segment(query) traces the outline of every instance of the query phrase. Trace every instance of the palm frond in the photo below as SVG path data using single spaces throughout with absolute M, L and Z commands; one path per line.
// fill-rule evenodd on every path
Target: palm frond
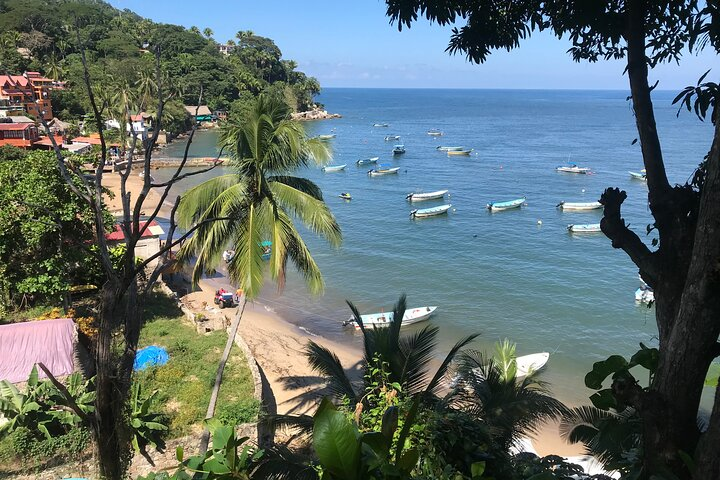
M 323 237 L 334 247 L 338 247 L 342 240 L 340 228 L 335 218 L 326 204 L 310 195 L 287 184 L 277 181 L 268 183 L 269 188 L 273 195 L 273 199 L 279 206 L 288 210 L 295 216 L 299 218 L 310 230 Z
M 323 197 L 321 189 L 315 183 L 310 180 L 305 178 L 287 175 L 273 175 L 267 177 L 268 183 L 277 182 L 282 183 L 309 195 L 314 198 L 322 201 Z
M 413 394 L 417 393 L 424 389 L 427 384 L 428 371 L 427 366 L 434 356 L 434 352 L 437 346 L 437 336 L 439 329 L 434 326 L 427 326 L 415 333 L 400 339 L 398 347 L 399 351 L 397 368 L 400 382 L 406 385 L 408 393 Z
M 185 192 L 181 198 L 176 214 L 179 227 L 188 229 L 198 221 L 207 218 L 212 218 L 213 213 L 219 212 L 220 204 L 216 199 L 220 194 L 231 187 L 236 187 L 235 192 L 240 195 L 244 194 L 244 188 L 236 186 L 243 183 L 238 174 L 228 174 L 213 178 L 194 187 Z M 215 210 L 210 210 L 213 206 Z
M 320 270 L 299 233 L 296 229 L 292 221 L 282 209 L 276 209 L 276 219 L 284 230 L 284 234 L 287 240 L 287 258 L 289 258 L 303 276 L 309 291 L 314 294 L 320 294 L 324 289 L 324 282 Z
M 314 420 L 312 416 L 308 415 L 295 415 L 274 414 L 270 415 L 264 415 L 260 420 L 260 422 L 274 429 L 279 428 L 288 428 L 297 431 L 302 434 L 311 434 L 313 429 L 313 424 Z
M 353 402 L 357 402 L 358 397 L 337 355 L 326 348 L 310 340 L 305 350 L 305 354 L 308 358 L 311 368 L 325 377 L 329 382 L 328 387 L 331 392 L 339 398 L 346 397 Z
M 262 247 L 263 233 L 267 231 L 272 219 L 271 205 L 266 200 L 262 202 L 248 205 L 247 212 L 244 216 L 243 221 L 239 223 L 236 234 L 232 236 L 233 245 L 236 253 L 228 265 L 228 271 L 230 278 L 242 288 L 248 299 L 255 299 L 260 292 L 263 282 L 263 274 Z
M 426 387 L 426 395 L 437 395 L 437 390 L 441 385 L 441 381 L 446 375 L 450 366 L 458 353 L 460 353 L 462 349 L 476 339 L 481 334 L 472 334 L 455 343 L 455 344 L 448 353 L 443 361 L 436 371 L 436 373 Z

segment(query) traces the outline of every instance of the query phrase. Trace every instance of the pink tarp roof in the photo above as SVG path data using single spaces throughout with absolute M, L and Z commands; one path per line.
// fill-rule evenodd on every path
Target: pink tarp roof
M 76 326 L 72 319 L 58 319 L 18 323 L 6 325 L 0 325 L 0 380 L 7 380 L 13 384 L 27 380 L 34 364 L 42 362 L 54 376 L 62 376 L 71 374 L 74 370 L 74 344 L 76 337 Z M 39 368 L 38 373 L 41 378 L 46 376 Z

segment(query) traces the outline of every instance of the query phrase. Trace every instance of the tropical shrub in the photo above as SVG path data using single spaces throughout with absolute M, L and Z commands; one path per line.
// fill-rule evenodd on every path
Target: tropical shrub
M 159 451 L 163 451 L 165 447 L 164 437 L 168 430 L 167 424 L 168 422 L 164 414 L 152 410 L 154 401 L 158 391 L 154 391 L 148 396 L 144 396 L 142 392 L 142 387 L 140 381 L 135 381 L 132 386 L 130 401 L 129 425 L 132 437 L 132 444 L 135 451 L 145 453 L 148 444 Z

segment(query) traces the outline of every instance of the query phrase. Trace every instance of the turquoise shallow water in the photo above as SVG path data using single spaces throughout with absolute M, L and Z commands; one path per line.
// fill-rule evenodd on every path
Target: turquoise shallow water
M 594 201 L 607 186 L 617 186 L 629 192 L 623 216 L 642 237 L 651 218 L 646 205 L 646 184 L 629 178 L 628 171 L 642 169 L 639 145 L 630 145 L 636 136 L 631 108 L 620 91 L 372 90 L 356 89 L 326 89 L 318 100 L 344 118 L 305 124 L 310 135 L 333 133 L 334 164 L 348 163 L 346 171 L 326 174 L 315 168 L 298 172 L 320 184 L 344 232 L 344 245 L 336 251 L 310 235 L 305 237 L 327 281 L 326 294 L 311 299 L 296 274 L 291 276 L 281 296 L 269 285 L 263 296 L 265 303 L 312 332 L 359 345 L 359 335 L 339 325 L 350 313 L 343 301 L 348 298 L 367 313 L 390 307 L 406 291 L 410 306 L 439 305 L 433 324 L 440 326 L 442 347 L 446 350 L 457 338 L 477 331 L 483 334 L 477 346 L 483 348 L 506 336 L 517 343 L 518 355 L 548 350 L 551 354 L 545 376 L 561 400 L 584 403 L 590 393 L 581 380 L 594 362 L 616 353 L 631 354 L 640 342 L 655 344 L 654 311 L 634 304 L 634 291 L 639 285 L 636 268 L 623 252 L 614 250 L 603 235 L 570 236 L 565 229 L 569 223 L 598 223 L 601 213 L 562 213 L 554 207 L 561 201 Z M 671 182 L 684 183 L 710 146 L 711 128 L 684 112 L 678 119 L 670 103 L 675 92 L 656 92 L 654 98 L 659 130 Z M 410 221 L 407 192 L 449 189 L 453 210 L 446 216 Z M 356 159 L 373 156 L 401 168 L 399 176 L 367 177 L 368 167 L 355 167 Z M 200 131 L 191 151 L 194 156 L 212 156 L 217 133 Z M 528 204 L 523 209 L 490 214 L 485 203 L 511 199 L 526 195 Z M 594 175 L 560 174 L 554 168 L 568 160 L 592 168 Z M 461 145 L 475 149 L 470 157 L 449 157 L 434 148 L 439 145 Z M 408 152 L 394 159 L 390 153 L 393 142 L 383 141 L 387 134 L 400 134 Z M 162 155 L 178 155 L 183 145 L 170 145 Z M 425 134 L 433 127 L 445 132 L 441 138 Z M 353 201 L 340 200 L 338 193 L 350 191 Z M 391 124 L 386 129 L 371 126 L 377 121 Z M 420 207 L 436 206 L 443 201 L 428 201 Z

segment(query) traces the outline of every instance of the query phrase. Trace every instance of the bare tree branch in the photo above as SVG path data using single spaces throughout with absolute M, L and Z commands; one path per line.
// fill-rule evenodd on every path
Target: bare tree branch
M 617 188 L 607 188 L 601 196 L 599 202 L 604 205 L 604 213 L 601 223 L 601 230 L 611 241 L 614 248 L 622 249 L 639 268 L 644 279 L 652 286 L 658 278 L 659 268 L 653 254 L 637 235 L 627 227 L 624 220 L 621 216 L 621 205 L 627 197 L 626 191 L 621 191 Z
M 57 379 L 47 368 L 43 363 L 37 363 L 38 367 L 43 371 L 51 382 L 61 393 L 74 413 L 78 415 L 89 428 L 93 428 L 93 424 L 91 419 L 78 405 L 73 397 L 64 385 L 60 382 Z

